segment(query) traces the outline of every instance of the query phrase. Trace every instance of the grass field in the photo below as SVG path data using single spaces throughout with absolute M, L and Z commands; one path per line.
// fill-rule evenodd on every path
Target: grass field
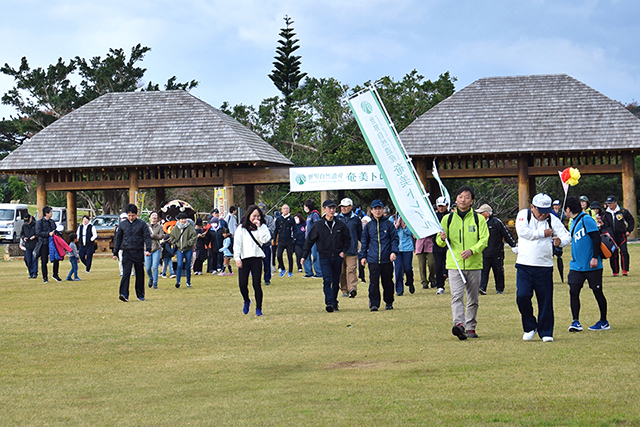
M 630 245 L 632 271 L 629 277 L 612 278 L 606 266 L 604 286 L 612 329 L 598 333 L 585 329 L 599 319 L 592 291 L 583 288 L 581 318 L 585 331 L 573 335 L 566 330 L 571 321 L 568 288 L 556 276 L 555 301 L 556 326 L 554 343 L 523 342 L 519 315 L 515 302 L 515 256 L 508 250 L 506 262 L 507 285 L 506 294 L 481 296 L 476 340 L 460 341 L 451 334 L 450 295 L 436 296 L 433 288 L 396 298 L 395 311 L 368 312 L 366 286 L 361 284 L 356 299 L 341 298 L 340 313 L 325 313 L 320 279 L 303 279 L 295 272 L 293 278 L 274 278 L 272 285 L 265 288 L 264 317 L 244 315 L 236 277 L 197 276 L 191 289 L 174 289 L 173 281 L 160 279 L 160 290 L 147 290 L 147 301 L 118 302 L 118 265 L 112 259 L 98 258 L 91 274 L 80 273 L 82 281 L 43 284 L 41 280 L 27 280 L 23 261 L 0 262 L 0 425 L 175 426 L 306 426 L 415 425 L 438 426 L 640 426 L 639 334 L 638 329 L 639 282 L 640 245 Z M 70 263 L 63 261 L 60 275 L 65 278 Z

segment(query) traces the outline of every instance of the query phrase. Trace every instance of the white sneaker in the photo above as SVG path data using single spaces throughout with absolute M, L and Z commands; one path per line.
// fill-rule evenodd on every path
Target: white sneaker
M 437 295 L 443 295 L 445 293 L 444 288 L 438 288 L 436 294 Z
M 531 341 L 534 337 L 536 333 L 536 330 L 532 330 L 534 331 L 526 332 L 524 333 L 522 339 L 525 341 Z
M 545 342 L 552 342 L 554 341 L 553 337 L 549 336 L 544 336 L 546 337 L 542 337 L 542 341 Z

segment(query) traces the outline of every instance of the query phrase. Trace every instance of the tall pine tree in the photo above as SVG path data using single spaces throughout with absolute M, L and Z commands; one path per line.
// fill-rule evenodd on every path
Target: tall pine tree
M 300 73 L 301 56 L 293 54 L 300 47 L 297 43 L 300 41 L 294 38 L 296 34 L 291 26 L 294 22 L 287 16 L 284 17 L 286 27 L 281 29 L 279 34 L 281 38 L 278 42 L 280 46 L 276 50 L 277 54 L 273 63 L 275 68 L 269 77 L 285 97 L 285 100 L 289 105 L 291 93 L 298 87 L 299 83 L 308 73 Z

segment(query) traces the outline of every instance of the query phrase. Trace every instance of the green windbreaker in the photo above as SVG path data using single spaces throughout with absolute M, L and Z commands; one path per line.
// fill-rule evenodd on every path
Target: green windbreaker
M 480 270 L 483 266 L 483 262 L 482 251 L 488 246 L 489 232 L 485 219 L 480 215 L 475 213 L 471 208 L 463 220 L 457 212 L 445 215 L 441 221 L 441 225 L 446 234 L 459 265 L 462 270 Z M 447 251 L 446 268 L 454 270 L 457 269 L 456 265 L 452 256 L 451 251 Z M 459 254 L 464 251 L 470 249 L 474 253 L 470 258 L 463 260 Z M 438 246 L 445 247 L 446 243 L 441 239 L 439 233 L 436 236 L 436 242 Z M 449 226 L 449 218 L 452 214 L 453 216 Z

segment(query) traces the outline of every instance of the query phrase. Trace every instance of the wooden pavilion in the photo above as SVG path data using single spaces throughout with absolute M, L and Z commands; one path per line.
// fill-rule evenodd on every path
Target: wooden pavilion
M 157 205 L 165 199 L 165 189 L 173 187 L 226 187 L 229 203 L 233 204 L 233 186 L 244 185 L 247 203 L 253 203 L 255 198 L 254 186 L 259 184 L 288 183 L 290 161 L 261 138 L 231 117 L 185 91 L 148 91 L 106 94 L 61 118 L 34 136 L 0 162 L 0 173 L 37 175 L 37 203 L 39 212 L 47 203 L 47 192 L 55 190 L 67 191 L 68 224 L 73 231 L 76 226 L 76 191 L 87 190 L 128 189 L 130 202 L 135 202 L 135 193 L 141 189 L 155 189 Z
M 430 179 L 433 159 L 437 159 L 439 176 L 445 178 L 518 177 L 519 208 L 527 208 L 535 191 L 535 177 L 558 175 L 558 171 L 570 166 L 578 168 L 582 174 L 622 174 L 622 199 L 622 203 L 635 217 L 637 212 L 634 173 L 634 156 L 640 154 L 640 120 L 619 104 L 567 74 L 482 78 L 464 88 L 425 113 L 399 134 L 422 181 L 426 183 Z M 432 180 L 430 185 L 433 193 L 439 193 Z

